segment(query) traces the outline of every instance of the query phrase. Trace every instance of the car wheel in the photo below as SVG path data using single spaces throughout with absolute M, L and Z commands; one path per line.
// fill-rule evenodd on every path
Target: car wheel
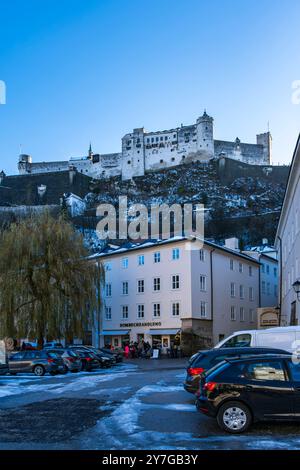
M 43 366 L 39 365 L 38 365 L 34 367 L 33 371 L 35 375 L 40 377 L 44 375 L 45 374 L 45 370 Z
M 217 417 L 217 421 L 220 427 L 227 432 L 235 434 L 241 433 L 246 431 L 249 427 L 252 421 L 251 412 L 247 406 L 240 402 L 227 402 L 221 406 L 218 412 Z

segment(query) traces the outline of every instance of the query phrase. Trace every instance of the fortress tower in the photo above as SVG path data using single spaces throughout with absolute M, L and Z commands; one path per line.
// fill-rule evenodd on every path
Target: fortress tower
M 197 141 L 197 151 L 202 153 L 208 157 L 208 158 L 212 158 L 214 155 L 214 150 L 213 127 L 213 118 L 211 117 L 204 111 L 203 115 L 197 119 L 196 123 Z
M 31 168 L 32 160 L 31 156 L 25 154 L 21 154 L 19 157 L 18 167 L 19 173 L 20 174 L 27 174 L 31 172 Z

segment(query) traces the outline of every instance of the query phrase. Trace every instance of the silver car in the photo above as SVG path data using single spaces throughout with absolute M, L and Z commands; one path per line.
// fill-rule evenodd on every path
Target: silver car
M 14 354 L 10 357 L 8 362 L 10 374 L 15 375 L 18 373 L 33 373 L 37 376 L 42 376 L 46 373 L 51 373 L 49 374 L 54 375 L 65 372 L 65 367 L 62 358 L 56 355 L 45 350 L 41 351 L 37 350 L 35 351 L 24 351 Z

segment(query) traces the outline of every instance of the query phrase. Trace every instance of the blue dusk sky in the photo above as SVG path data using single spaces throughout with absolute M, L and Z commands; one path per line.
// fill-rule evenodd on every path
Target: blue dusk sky
M 274 162 L 286 163 L 290 161 L 300 127 L 300 105 L 292 102 L 293 82 L 300 79 L 300 0 L 211 0 L 48 0 L 0 0 L 0 79 L 6 83 L 7 93 L 6 105 L 0 105 L 0 168 L 8 174 L 16 174 L 19 151 L 32 155 L 33 161 L 65 160 L 72 156 L 86 155 L 91 140 L 95 153 L 120 152 L 121 137 L 135 127 L 144 127 L 148 130 L 166 129 L 194 122 L 204 109 L 215 118 L 215 139 L 232 140 L 238 136 L 242 141 L 255 143 L 257 133 L 265 132 L 269 125 L 273 138 Z

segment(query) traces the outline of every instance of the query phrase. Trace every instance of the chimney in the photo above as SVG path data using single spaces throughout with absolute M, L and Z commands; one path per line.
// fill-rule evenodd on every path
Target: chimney
M 231 238 L 225 239 L 225 247 L 232 250 L 239 251 L 239 239 L 235 237 L 233 237 Z

